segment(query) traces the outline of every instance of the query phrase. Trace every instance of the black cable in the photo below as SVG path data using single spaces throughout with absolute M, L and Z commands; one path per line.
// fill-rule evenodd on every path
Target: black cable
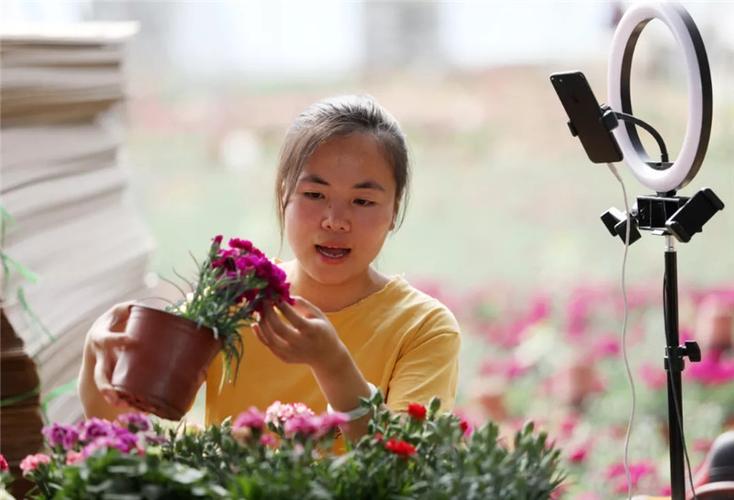
M 642 120 L 629 114 L 615 111 L 614 113 L 615 117 L 621 120 L 630 122 L 641 127 L 649 132 L 657 142 L 661 153 L 661 162 L 666 163 L 669 161 L 668 152 L 662 136 L 650 125 Z
M 689 484 L 690 484 L 693 500 L 697 500 L 697 497 L 692 477 L 692 472 L 690 463 L 684 434 L 682 426 L 682 415 L 677 402 L 677 398 L 678 398 L 673 378 L 672 365 L 669 360 L 668 365 L 668 373 L 670 380 L 670 386 L 673 393 L 673 401 L 675 409 L 676 422 L 677 424 L 683 446 L 685 459 L 688 471 Z M 667 300 L 667 288 L 668 284 L 667 279 L 667 272 L 664 276 L 663 293 L 664 321 L 667 326 L 667 309 L 668 305 Z

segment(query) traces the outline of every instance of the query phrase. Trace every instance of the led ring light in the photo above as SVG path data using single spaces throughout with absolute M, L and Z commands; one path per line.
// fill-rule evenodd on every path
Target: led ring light
M 695 177 L 704 158 L 710 137 L 712 114 L 712 90 L 709 64 L 701 36 L 694 22 L 686 10 L 677 4 L 637 4 L 628 9 L 620 21 L 613 38 L 608 71 L 608 101 L 613 110 L 632 114 L 630 94 L 630 75 L 634 49 L 641 32 L 648 22 L 655 18 L 659 19 L 667 25 L 683 50 L 687 69 L 688 91 L 688 120 L 682 149 L 672 165 L 655 168 L 648 163 L 649 159 L 633 124 L 627 122 L 613 130 L 625 160 L 635 176 L 643 185 L 660 193 L 670 192 L 683 187 Z

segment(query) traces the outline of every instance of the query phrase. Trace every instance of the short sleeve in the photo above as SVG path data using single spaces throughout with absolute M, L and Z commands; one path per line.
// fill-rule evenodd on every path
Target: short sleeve
M 386 405 L 392 411 L 405 411 L 410 403 L 419 403 L 427 405 L 434 396 L 441 398 L 441 412 L 452 411 L 455 401 L 457 391 L 460 336 L 457 330 L 433 332 L 421 336 L 411 343 L 397 361 L 387 390 Z

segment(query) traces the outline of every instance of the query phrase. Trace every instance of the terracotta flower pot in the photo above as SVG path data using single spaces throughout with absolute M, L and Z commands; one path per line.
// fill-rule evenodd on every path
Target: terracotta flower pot
M 131 310 L 125 332 L 133 341 L 121 352 L 112 377 L 111 384 L 121 398 L 132 406 L 167 419 L 178 420 L 191 408 L 198 389 L 206 378 L 207 368 L 221 348 L 221 342 L 215 338 L 211 329 L 197 326 L 194 322 L 154 308 L 136 305 Z

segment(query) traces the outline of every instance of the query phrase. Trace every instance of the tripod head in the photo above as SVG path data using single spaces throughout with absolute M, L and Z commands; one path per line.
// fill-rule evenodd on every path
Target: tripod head
M 637 202 L 630 211 L 630 245 L 641 238 L 640 229 L 652 232 L 657 235 L 671 235 L 681 242 L 687 242 L 697 233 L 702 232 L 703 225 L 711 219 L 716 212 L 724 209 L 724 204 L 710 188 L 704 188 L 691 197 L 675 196 L 675 192 L 655 195 L 638 196 Z M 613 207 L 601 214 L 601 219 L 609 232 L 613 236 L 619 236 L 624 243 L 626 234 L 627 214 Z

